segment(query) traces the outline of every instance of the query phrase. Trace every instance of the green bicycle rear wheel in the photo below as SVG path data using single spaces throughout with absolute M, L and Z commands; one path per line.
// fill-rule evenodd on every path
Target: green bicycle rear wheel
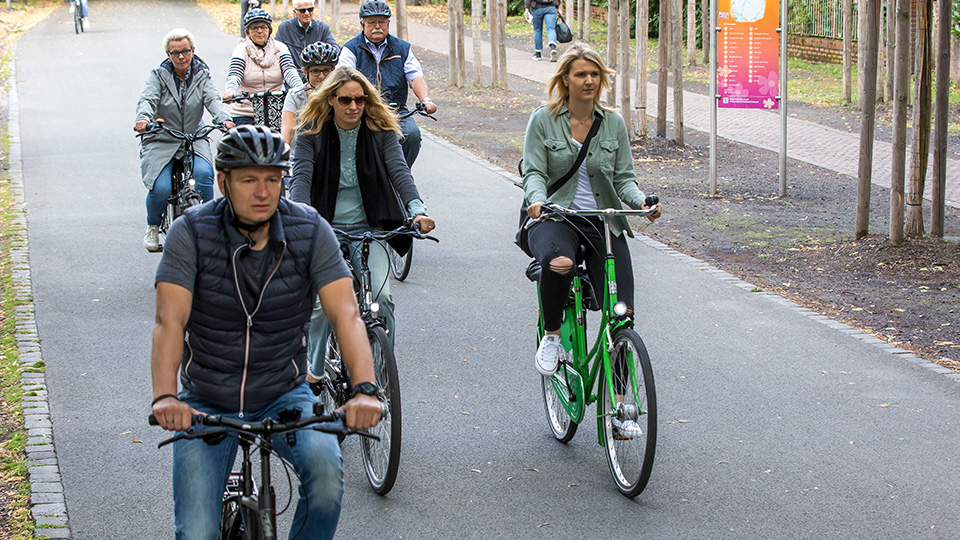
M 566 385 L 555 382 L 553 377 L 542 377 L 541 382 L 545 411 L 549 427 L 555 438 L 562 443 L 568 443 L 575 435 L 579 424 L 571 419 L 564 407 L 560 395 L 558 395 L 558 386 L 561 387 L 559 391 L 566 391 Z
M 598 411 L 603 442 L 610 471 L 620 492 L 628 497 L 634 497 L 641 493 L 648 483 L 654 462 L 657 430 L 657 414 L 655 388 L 652 368 L 647 350 L 639 336 L 633 329 L 621 329 L 614 335 L 610 361 L 614 391 L 608 391 L 606 376 L 602 374 L 599 393 Z M 630 434 L 614 425 L 614 421 L 621 423 L 633 421 L 641 428 Z M 616 401 L 612 402 L 612 395 L 616 397 Z

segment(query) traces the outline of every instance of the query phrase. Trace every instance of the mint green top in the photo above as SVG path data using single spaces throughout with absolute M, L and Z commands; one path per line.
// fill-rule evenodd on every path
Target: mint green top
M 356 154 L 359 125 L 351 130 L 344 130 L 336 126 L 340 139 L 340 181 L 333 223 L 340 225 L 362 225 L 367 223 L 357 173 Z M 425 205 L 420 199 L 413 199 L 406 205 L 409 216 L 415 216 L 427 213 Z
M 549 201 L 565 207 L 570 207 L 578 186 L 576 174 L 551 196 L 547 197 L 548 186 L 561 179 L 575 163 L 579 148 L 571 133 L 569 109 L 564 105 L 555 119 L 546 107 L 538 107 L 531 115 L 525 134 L 523 157 L 523 184 L 527 202 Z M 599 209 L 611 208 L 622 209 L 621 202 L 634 209 L 641 209 L 646 197 L 638 186 L 630 144 L 623 118 L 617 113 L 596 107 L 594 112 L 604 117 L 600 127 L 590 144 L 585 162 L 595 198 Z M 618 216 L 611 220 L 611 231 L 618 236 L 624 231 L 632 237 L 632 232 L 625 217 Z

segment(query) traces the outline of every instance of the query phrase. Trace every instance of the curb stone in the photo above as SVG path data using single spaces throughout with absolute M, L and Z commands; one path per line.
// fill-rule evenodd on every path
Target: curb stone
M 14 201 L 13 237 L 10 255 L 13 265 L 13 291 L 18 302 L 23 302 L 15 310 L 16 340 L 21 368 L 25 370 L 21 376 L 21 385 L 25 394 L 22 404 L 28 438 L 25 450 L 31 488 L 30 505 L 35 524 L 34 537 L 44 536 L 55 539 L 72 539 L 59 466 L 55 451 L 54 439 L 47 395 L 45 372 L 37 372 L 36 363 L 43 361 L 35 315 L 35 307 L 33 303 L 24 191 L 15 53 L 10 62 L 9 90 L 7 95 L 8 115 L 8 132 L 10 140 L 9 167 L 10 186 Z
M 644 244 L 676 259 L 715 276 L 719 280 L 747 291 L 761 291 L 754 293 L 777 304 L 847 335 L 864 343 L 872 345 L 901 359 L 939 374 L 960 385 L 960 373 L 925 359 L 918 357 L 909 351 L 895 346 L 868 333 L 801 306 L 786 298 L 769 292 L 763 292 L 762 289 L 708 263 L 682 253 L 660 242 L 642 234 L 637 234 L 635 239 Z M 523 181 L 519 176 L 452 143 L 432 133 L 421 127 L 422 136 L 496 173 L 510 183 Z

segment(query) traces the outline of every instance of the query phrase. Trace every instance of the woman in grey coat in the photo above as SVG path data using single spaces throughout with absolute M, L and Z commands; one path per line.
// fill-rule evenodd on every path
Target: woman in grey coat
M 310 204 L 334 227 L 352 233 L 375 230 L 389 230 L 399 227 L 409 214 L 424 233 L 434 230 L 435 222 L 428 216 L 402 153 L 398 137 L 401 133 L 396 114 L 385 105 L 375 87 L 356 68 L 342 67 L 334 70 L 319 89 L 309 97 L 298 123 L 290 197 L 295 201 Z M 389 263 L 385 245 L 372 244 L 368 261 L 374 291 L 380 291 L 377 300 L 389 337 L 394 338 L 394 306 L 388 280 Z M 308 382 L 314 382 L 324 373 L 323 354 L 331 327 L 318 306 L 311 320 L 308 344 Z M 412 240 L 402 235 L 389 242 L 399 254 L 406 254 Z M 359 268 L 359 244 L 351 243 L 351 264 Z
M 149 123 L 162 118 L 166 126 L 186 133 L 193 133 L 203 125 L 204 108 L 211 113 L 214 123 L 222 124 L 229 129 L 234 127 L 229 115 L 224 111 L 221 99 L 212 81 L 208 66 L 195 55 L 195 39 L 189 31 L 179 28 L 171 31 L 164 37 L 163 44 L 167 58 L 150 73 L 139 99 L 134 129 L 138 132 L 145 131 Z M 140 148 L 142 181 L 149 191 L 146 199 L 147 217 L 147 230 L 142 244 L 149 251 L 160 251 L 158 229 L 163 217 L 171 191 L 171 179 L 174 160 L 182 157 L 181 142 L 168 135 L 160 133 L 144 137 Z M 208 141 L 200 140 L 194 144 L 195 156 L 193 170 L 197 188 L 204 202 L 213 199 L 213 178 L 212 159 Z

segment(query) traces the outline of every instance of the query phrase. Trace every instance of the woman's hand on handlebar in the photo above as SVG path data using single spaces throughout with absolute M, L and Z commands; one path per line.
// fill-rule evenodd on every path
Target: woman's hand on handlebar
M 380 421 L 383 410 L 383 406 L 377 398 L 365 394 L 357 393 L 354 397 L 349 400 L 336 411 L 346 413 L 345 424 L 348 428 L 357 430 L 366 429 L 374 426 Z
M 435 229 L 435 220 L 424 214 L 419 214 L 413 218 L 413 224 L 416 225 L 421 233 L 427 233 Z
M 226 91 L 222 94 L 222 100 L 227 100 L 232 98 L 236 95 L 235 94 L 234 92 Z
M 526 210 L 529 217 L 535 220 L 540 218 L 541 212 L 541 208 L 545 201 L 539 201 L 528 205 L 527 210 Z
M 136 121 L 134 128 L 136 132 L 140 133 L 144 132 L 147 128 L 149 124 L 150 123 L 146 120 L 138 120 L 140 121 Z
M 642 205 L 641 210 L 646 210 L 654 207 L 658 210 L 654 213 L 646 216 L 649 221 L 653 222 L 662 215 L 662 208 L 661 203 L 657 202 L 654 206 L 650 206 L 646 204 Z
M 226 121 L 222 123 L 223 127 L 227 130 L 233 129 L 236 125 L 235 123 L 229 120 Z
M 153 404 L 152 412 L 158 423 L 164 430 L 173 431 L 185 431 L 191 427 L 193 415 L 203 414 L 190 407 L 187 403 L 183 402 L 172 396 L 163 399 Z

